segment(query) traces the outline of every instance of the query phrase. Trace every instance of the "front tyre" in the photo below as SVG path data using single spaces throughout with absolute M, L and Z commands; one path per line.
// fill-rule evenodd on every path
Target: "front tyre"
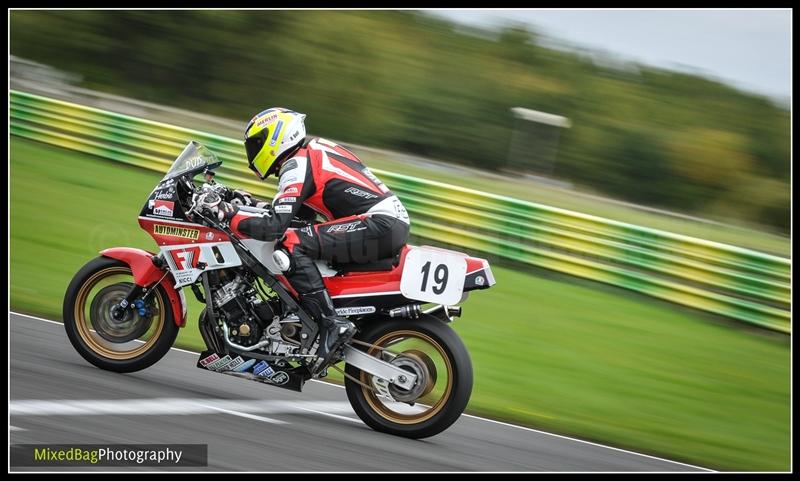
M 348 398 L 356 414 L 368 425 L 378 431 L 410 438 L 423 438 L 433 436 L 445 430 L 457 420 L 464 410 L 470 398 L 473 383 L 472 366 L 466 347 L 450 326 L 430 316 L 425 316 L 417 320 L 374 320 L 356 339 L 374 345 L 369 347 L 356 344 L 352 346 L 417 374 L 419 382 L 411 391 L 405 391 L 372 376 L 349 364 L 345 368 L 346 373 L 360 382 L 345 377 L 345 385 Z
M 172 311 L 164 288 L 160 284 L 143 298 L 145 315 L 141 315 L 136 309 L 127 309 L 119 319 L 111 315 L 112 307 L 124 299 L 134 284 L 130 267 L 122 261 L 105 257 L 98 257 L 86 264 L 73 278 L 66 292 L 63 307 L 63 321 L 68 338 L 78 353 L 90 363 L 102 369 L 123 373 L 145 369 L 161 359 L 171 348 L 180 328 L 175 324 Z

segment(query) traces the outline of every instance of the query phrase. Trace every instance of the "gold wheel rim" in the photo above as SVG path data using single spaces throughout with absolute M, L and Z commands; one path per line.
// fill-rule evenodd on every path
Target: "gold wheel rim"
M 411 414 L 398 413 L 387 406 L 380 400 L 373 390 L 363 386 L 361 388 L 366 400 L 373 410 L 386 420 L 399 424 L 409 425 L 424 422 L 439 413 L 445 406 L 452 392 L 454 374 L 451 361 L 442 346 L 435 340 L 423 333 L 409 330 L 401 330 L 388 333 L 376 340 L 366 353 L 376 357 L 377 347 L 383 347 L 384 343 L 396 339 L 411 338 L 423 341 L 434 347 L 444 361 L 447 374 L 447 383 L 444 391 L 440 398 L 428 409 L 419 413 Z M 372 376 L 361 370 L 360 381 L 367 386 L 372 386 Z M 424 395 L 420 399 L 432 391 L 433 387 L 426 387 Z
M 81 287 L 77 296 L 73 313 L 80 337 L 89 348 L 97 354 L 108 359 L 119 360 L 127 360 L 132 359 L 149 350 L 159 338 L 163 330 L 165 318 L 164 312 L 165 302 L 158 289 L 152 295 L 156 296 L 156 300 L 158 307 L 158 315 L 153 317 L 156 323 L 156 329 L 147 341 L 140 342 L 140 346 L 128 351 L 117 351 L 109 349 L 99 342 L 97 334 L 93 335 L 89 326 L 91 319 L 87 319 L 86 312 L 86 305 L 87 297 L 95 286 L 103 279 L 113 275 L 132 275 L 129 267 L 110 267 L 101 270 L 91 276 Z M 151 326 L 143 335 L 152 330 Z

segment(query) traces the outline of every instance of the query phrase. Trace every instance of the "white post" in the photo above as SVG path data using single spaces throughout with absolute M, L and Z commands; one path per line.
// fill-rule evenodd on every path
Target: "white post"
M 568 118 L 553 114 L 538 111 L 521 107 L 514 107 L 510 109 L 514 117 L 523 121 L 527 121 L 558 128 L 571 128 L 571 122 Z M 559 137 L 556 130 L 554 144 L 552 147 L 552 154 L 547 161 L 546 172 L 541 173 L 548 175 L 552 174 L 554 167 Z M 511 164 L 511 158 L 515 149 L 513 148 L 519 144 L 521 132 L 515 127 L 512 136 L 507 164 Z

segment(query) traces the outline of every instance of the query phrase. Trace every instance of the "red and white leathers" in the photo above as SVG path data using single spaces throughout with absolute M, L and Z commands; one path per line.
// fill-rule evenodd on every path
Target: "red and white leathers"
M 283 162 L 279 174 L 278 192 L 273 200 L 271 215 L 239 211 L 231 218 L 230 226 L 237 235 L 266 241 L 282 239 L 281 244 L 292 256 L 292 266 L 286 277 L 300 295 L 324 289 L 323 281 L 314 263 L 313 259 L 325 259 L 337 264 L 369 262 L 394 256 L 407 241 L 409 233 L 409 217 L 400 200 L 350 151 L 332 142 L 319 138 L 310 138 L 305 141 L 292 156 Z M 299 213 L 302 206 L 309 207 L 326 218 L 326 222 L 298 229 L 289 228 L 292 219 Z

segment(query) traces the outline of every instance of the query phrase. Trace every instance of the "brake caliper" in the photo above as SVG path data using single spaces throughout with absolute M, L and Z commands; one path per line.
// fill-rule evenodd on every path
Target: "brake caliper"
M 133 307 L 137 310 L 140 317 L 149 317 L 150 313 L 149 309 L 146 306 L 144 300 L 140 299 L 138 299 L 133 302 Z

